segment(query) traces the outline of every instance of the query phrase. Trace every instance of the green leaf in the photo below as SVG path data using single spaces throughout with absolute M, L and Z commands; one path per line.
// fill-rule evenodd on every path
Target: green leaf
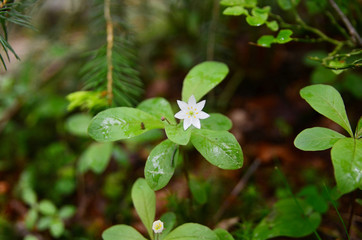
M 152 226 L 155 216 L 156 206 L 156 199 L 154 191 L 150 188 L 145 179 L 141 178 L 140 178 L 133 184 L 131 195 L 133 203 L 138 214 L 142 222 L 146 228 L 151 239 L 153 239 L 153 235 Z
M 294 33 L 290 30 L 288 29 L 284 29 L 280 31 L 277 36 L 275 40 L 275 42 L 280 43 L 278 44 L 282 44 L 292 41 L 292 38 L 289 37 Z
M 201 121 L 201 128 L 204 129 L 216 130 L 223 131 L 223 130 L 226 131 L 230 130 L 232 127 L 232 123 L 230 119 L 224 115 L 219 113 L 209 113 L 210 117 L 205 119 Z
M 112 143 L 92 143 L 81 156 L 79 162 L 78 169 L 80 173 L 83 173 L 90 169 L 94 172 L 98 174 L 102 173 L 104 171 L 108 164 L 112 153 L 113 145 Z
M 360 117 L 360 118 L 357 125 L 355 134 L 355 138 L 358 139 L 362 137 L 362 117 Z
M 64 232 L 65 229 L 64 224 L 60 219 L 53 219 L 53 220 L 50 226 L 50 231 L 51 235 L 55 238 L 59 238 Z
M 36 222 L 38 218 L 38 213 L 36 209 L 35 208 L 31 208 L 27 213 L 25 217 L 25 224 L 26 228 L 30 230 L 34 227 Z
M 73 216 L 74 216 L 74 215 L 76 211 L 76 207 L 71 205 L 68 205 L 64 206 L 60 209 L 58 214 L 61 219 L 67 219 Z
M 193 94 L 197 102 L 198 101 L 225 78 L 229 71 L 228 67 L 223 63 L 212 61 L 207 61 L 199 64 L 193 67 L 186 76 L 183 83 L 182 96 L 182 101 L 188 102 L 189 97 Z
M 312 73 L 311 77 L 311 81 L 313 84 L 334 83 L 337 78 L 336 74 L 334 74 L 331 70 L 326 68 L 322 66 L 317 66 Z
M 35 192 L 30 188 L 24 188 L 24 190 L 22 192 L 22 198 L 24 202 L 31 206 L 34 206 L 32 205 L 36 204 L 37 200 L 37 196 Z
M 310 234 L 317 229 L 321 221 L 321 215 L 317 212 L 313 212 L 313 208 L 307 204 L 305 201 L 298 199 L 298 204 L 296 204 L 296 199 L 292 198 L 280 200 L 274 205 L 272 210 L 270 214 L 261 221 L 254 230 L 253 235 L 253 240 L 262 240 L 271 238 L 279 236 L 296 237 L 301 237 L 306 236 Z
M 176 222 L 176 215 L 172 212 L 168 212 L 164 214 L 163 214 L 160 219 L 164 224 L 164 229 L 161 235 L 160 236 L 160 240 L 164 239 L 173 228 L 175 226 Z
M 28 235 L 22 240 L 38 240 L 38 238 L 36 236 L 32 235 Z
M 84 137 L 84 136 L 88 136 L 87 130 L 90 122 L 91 122 L 91 116 L 87 114 L 77 114 L 70 116 L 66 121 L 65 126 L 68 132 L 77 136 Z
M 247 23 L 251 26 L 260 26 L 264 24 L 266 22 L 265 19 L 262 18 L 258 16 L 252 16 L 250 15 L 246 17 L 246 19 Z
M 172 109 L 170 104 L 166 99 L 159 97 L 158 98 L 154 98 L 148 99 L 140 103 L 137 107 L 137 108 L 154 116 L 158 119 L 160 119 L 163 117 L 167 118 L 168 121 L 172 124 L 176 124 L 176 123 Z
M 295 139 L 294 141 L 294 145 L 298 148 L 305 151 L 316 151 L 325 150 L 331 148 L 339 139 L 344 138 L 345 138 L 345 136 L 341 134 L 330 129 L 319 127 L 315 127 L 313 128 L 309 128 L 304 130 L 300 133 L 298 135 Z
M 226 131 L 216 131 L 204 129 L 194 130 L 191 136 L 191 141 L 195 148 L 200 152 L 202 156 L 212 164 L 220 168 L 225 169 L 237 169 L 242 167 L 243 163 L 243 154 L 240 145 L 232 134 Z
M 334 61 L 331 61 L 328 63 L 329 67 L 336 68 L 342 68 L 346 66 L 346 62 L 344 61 L 332 60 Z M 343 72 L 344 70 L 342 69 L 340 70 L 333 70 L 331 71 L 337 75 Z
M 267 27 L 271 30 L 274 31 L 278 31 L 279 27 L 278 23 L 274 20 L 275 21 L 267 22 L 266 23 Z
M 334 168 L 335 179 L 336 179 L 338 189 L 341 194 L 345 194 L 350 192 L 358 188 L 362 189 L 362 141 L 350 138 L 345 138 L 338 141 L 333 147 L 331 151 L 331 155 L 332 161 Z
M 164 140 L 152 150 L 147 160 L 144 171 L 145 178 L 150 187 L 155 191 L 160 189 L 167 185 L 174 173 L 175 167 L 175 163 L 178 157 L 178 145 L 173 142 L 169 140 Z
M 198 204 L 202 204 L 201 205 L 206 203 L 208 199 L 208 187 L 209 187 L 207 183 L 196 179 L 195 177 L 190 177 L 189 182 L 189 187 L 193 197 Z
M 39 206 L 39 212 L 43 214 L 44 215 L 53 215 L 57 212 L 57 208 L 56 207 L 51 201 L 47 200 L 43 200 L 39 203 L 38 208 Z
M 52 218 L 51 216 L 48 216 L 40 218 L 37 225 L 37 229 L 40 231 L 43 231 L 49 228 L 52 222 Z
M 122 225 L 124 224 L 120 225 L 115 225 L 105 230 L 102 235 L 103 240 L 131 240 L 129 239 L 136 240 L 148 240 L 142 236 L 139 232 L 132 227 L 127 225 Z
M 269 35 L 265 35 L 261 37 L 260 37 L 257 42 L 258 45 L 264 47 L 270 47 L 273 42 L 274 44 L 275 38 L 273 36 Z
M 270 11 L 270 6 L 265 6 L 267 7 L 261 8 L 256 7 L 252 9 L 252 15 L 256 17 L 260 18 L 264 20 L 264 22 L 268 19 L 268 15 Z
M 337 90 L 330 86 L 326 85 L 320 85 L 313 85 L 303 88 L 300 92 L 301 97 L 307 101 L 311 106 L 315 110 L 321 114 L 335 122 L 341 126 L 352 136 L 353 136 L 351 128 L 346 112 L 343 100 L 341 96 Z
M 313 207 L 314 210 L 322 214 L 327 212 L 328 208 L 328 202 L 318 191 L 317 187 L 315 185 L 311 185 L 303 188 L 297 195 L 299 197 L 303 197 L 307 204 L 308 204 Z
M 167 235 L 164 239 L 165 240 L 201 240 L 199 239 L 208 240 L 218 240 L 218 236 L 211 230 L 205 226 L 199 224 L 193 223 L 187 223 L 178 227 Z
M 124 107 L 120 107 L 118 108 L 114 108 L 108 109 L 97 114 L 92 120 L 88 129 L 88 132 L 91 137 L 97 141 L 103 142 L 107 142 L 130 138 L 141 134 L 149 130 L 159 128 L 163 128 L 164 126 L 161 120 L 141 110 L 132 108 Z
M 289 10 L 293 8 L 292 0 L 279 0 L 277 1 L 279 6 L 284 10 Z
M 180 124 L 176 125 L 165 125 L 165 131 L 167 136 L 169 140 L 180 145 L 187 145 L 190 139 L 191 135 L 192 128 L 189 128 L 185 131 L 181 122 Z M 203 124 L 206 119 L 205 120 L 201 120 Z
M 227 231 L 224 229 L 218 228 L 213 230 L 217 235 L 219 240 L 234 240 L 233 236 Z
M 249 14 L 248 13 L 248 12 L 244 7 L 240 6 L 234 6 L 230 7 L 227 7 L 223 12 L 224 15 L 239 16 L 244 14 L 245 15 Z
M 224 6 L 240 6 L 247 7 L 251 8 L 256 6 L 257 4 L 257 0 L 221 0 L 220 4 Z

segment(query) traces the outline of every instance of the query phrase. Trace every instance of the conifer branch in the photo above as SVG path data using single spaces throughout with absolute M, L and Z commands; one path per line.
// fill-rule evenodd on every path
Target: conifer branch
M 112 87 L 113 83 L 113 67 L 112 54 L 114 37 L 113 28 L 113 24 L 111 15 L 110 10 L 110 0 L 105 0 L 104 3 L 104 16 L 106 21 L 107 41 L 107 54 L 106 52 L 107 60 L 107 96 L 109 105 L 111 105 L 113 100 L 113 91 Z

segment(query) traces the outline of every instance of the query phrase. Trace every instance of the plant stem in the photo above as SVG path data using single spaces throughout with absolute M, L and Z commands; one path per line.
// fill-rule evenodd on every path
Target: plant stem
M 252 164 L 247 171 L 242 177 L 236 185 L 229 196 L 228 197 L 224 202 L 217 212 L 214 217 L 214 222 L 217 222 L 223 214 L 228 207 L 230 206 L 233 201 L 239 194 L 244 188 L 246 184 L 252 175 L 257 169 L 261 163 L 259 159 L 256 159 Z
M 351 35 L 352 40 L 356 45 L 361 46 L 362 46 L 362 40 L 358 33 L 349 20 L 346 16 L 341 10 L 334 0 L 329 0 L 329 2 L 332 7 L 337 13 L 342 20 L 348 30 L 350 35 Z
M 324 187 L 326 191 L 327 195 L 329 199 L 329 200 L 333 206 L 335 210 L 336 211 L 339 218 L 342 224 L 344 229 L 347 236 L 347 239 L 350 240 L 347 228 L 346 227 L 342 217 L 341 216 L 333 200 L 331 199 L 330 194 L 328 190 L 328 189 L 324 183 Z
M 114 37 L 113 28 L 113 24 L 111 15 L 110 10 L 111 6 L 111 0 L 104 0 L 104 16 L 106 21 L 107 39 L 107 51 L 106 55 L 107 59 L 107 92 L 108 104 L 111 105 L 113 100 L 113 92 L 112 88 L 113 84 L 113 68 L 112 53 Z
M 213 60 L 214 56 L 215 40 L 216 30 L 216 26 L 218 19 L 220 4 L 219 5 L 219 0 L 214 0 L 213 10 L 212 15 L 212 17 L 209 30 L 209 35 L 207 45 L 207 55 L 206 57 L 208 61 Z

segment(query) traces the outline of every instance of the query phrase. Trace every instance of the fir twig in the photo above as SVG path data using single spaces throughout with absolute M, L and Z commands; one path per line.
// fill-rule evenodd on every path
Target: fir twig
M 107 54 L 106 52 L 107 60 L 107 96 L 109 105 L 111 105 L 113 100 L 113 92 L 112 88 L 113 84 L 113 62 L 112 60 L 113 42 L 114 37 L 113 32 L 113 24 L 111 15 L 110 10 L 110 0 L 105 0 L 104 3 L 104 16 L 106 21 L 107 41 Z

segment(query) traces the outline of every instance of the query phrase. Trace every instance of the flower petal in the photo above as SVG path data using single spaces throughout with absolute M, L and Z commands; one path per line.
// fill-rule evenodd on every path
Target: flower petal
M 175 118 L 180 119 L 184 119 L 188 117 L 185 112 L 181 110 L 182 111 L 180 111 L 174 115 Z
M 187 110 L 188 112 L 188 104 L 185 102 L 178 100 L 177 99 L 177 103 L 181 110 L 186 112 Z
M 201 119 L 205 119 L 209 117 L 210 115 L 202 111 L 197 114 L 197 118 Z
M 196 104 L 196 108 L 197 110 L 195 111 L 200 111 L 204 108 L 206 101 L 207 100 L 204 100 Z
M 184 118 L 184 123 L 183 124 L 184 130 L 186 130 L 190 127 L 192 123 L 192 119 L 190 118 L 186 118 L 185 120 Z
M 192 118 L 191 123 L 192 125 L 199 129 L 201 128 L 200 120 L 197 118 Z
M 195 108 L 196 106 L 196 100 L 194 96 L 195 95 L 191 95 L 188 101 L 188 106 L 191 107 Z

